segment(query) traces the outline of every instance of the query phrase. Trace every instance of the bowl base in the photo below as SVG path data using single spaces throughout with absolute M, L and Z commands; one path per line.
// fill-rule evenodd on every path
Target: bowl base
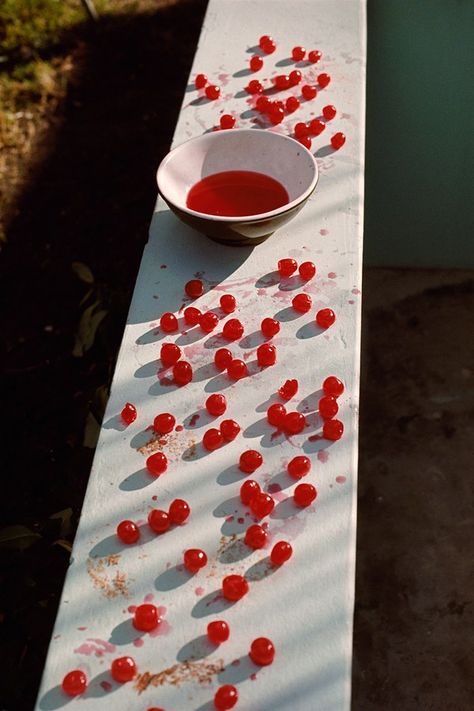
M 256 238 L 242 237 L 233 239 L 225 238 L 220 238 L 212 235 L 206 234 L 207 237 L 211 240 L 218 243 L 233 247 L 254 246 L 260 244 L 270 237 L 273 233 L 273 231 L 261 236 Z

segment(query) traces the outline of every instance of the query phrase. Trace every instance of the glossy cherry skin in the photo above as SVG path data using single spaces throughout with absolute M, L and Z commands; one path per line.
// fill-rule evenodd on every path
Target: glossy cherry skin
M 282 426 L 285 416 L 287 413 L 286 409 L 283 405 L 279 403 L 275 403 L 267 408 L 267 419 L 270 424 L 279 428 Z
M 234 296 L 230 294 L 223 294 L 220 299 L 220 305 L 225 313 L 231 313 L 235 311 L 237 304 L 236 300 Z
M 317 135 L 321 134 L 324 130 L 326 126 L 326 125 L 322 120 L 318 119 L 312 119 L 309 123 L 309 129 L 312 134 L 317 136 Z
M 281 398 L 287 401 L 294 397 L 298 391 L 298 381 L 295 379 L 290 379 L 285 381 L 285 383 L 279 388 L 278 392 Z
M 249 64 L 251 70 L 254 71 L 258 71 L 262 68 L 264 63 L 262 57 L 255 55 L 250 59 Z
M 199 279 L 194 279 L 187 282 L 184 287 L 186 295 L 192 298 L 198 298 L 203 295 L 204 291 L 204 286 L 203 282 Z
M 234 127 L 236 123 L 236 117 L 230 114 L 225 114 L 220 117 L 220 128 L 224 130 L 230 129 Z
M 222 589 L 223 595 L 227 600 L 234 601 L 241 599 L 244 595 L 248 593 L 249 587 L 248 583 L 243 576 L 233 574 L 224 578 L 222 582 Z
M 125 656 L 113 660 L 111 667 L 111 675 L 116 682 L 125 683 L 131 681 L 136 677 L 137 669 L 135 662 L 132 657 Z
M 80 670 L 73 670 L 65 675 L 61 685 L 63 692 L 70 697 L 74 697 L 83 693 L 87 688 L 87 678 L 84 672 Z
M 204 433 L 202 443 L 204 448 L 208 451 L 213 451 L 217 449 L 222 445 L 223 441 L 223 437 L 219 429 L 215 428 L 211 428 Z
M 185 566 L 188 571 L 194 574 L 207 565 L 208 559 L 207 555 L 203 550 L 199 549 L 189 549 L 185 551 L 183 560 Z
M 233 358 L 231 351 L 226 348 L 221 348 L 216 351 L 214 358 L 214 362 L 217 368 L 221 371 L 227 369 Z
M 211 622 L 207 625 L 207 635 L 210 642 L 214 644 L 218 645 L 228 640 L 230 635 L 230 631 L 229 626 L 226 621 L 220 620 L 216 620 Z
M 339 440 L 342 436 L 344 431 L 344 426 L 342 422 L 334 419 L 324 421 L 323 430 L 323 437 L 328 440 L 335 441 Z
M 159 476 L 165 472 L 168 465 L 168 461 L 166 455 L 162 452 L 159 451 L 149 456 L 146 461 L 146 467 L 149 473 L 153 476 Z
M 161 346 L 160 353 L 160 360 L 164 366 L 168 367 L 175 364 L 179 360 L 181 356 L 181 349 L 174 344 L 170 343 L 165 343 Z
M 137 630 L 148 632 L 156 628 L 161 623 L 161 619 L 158 613 L 158 609 L 154 604 L 144 603 L 146 604 L 139 605 L 134 612 L 133 625 Z
M 121 417 L 124 423 L 128 425 L 132 423 L 137 417 L 137 411 L 134 405 L 130 403 L 126 403 L 121 412 Z
M 336 319 L 335 314 L 333 310 L 329 308 L 325 308 L 318 311 L 316 315 L 316 322 L 319 327 L 326 329 L 333 325 Z
M 216 100 L 220 95 L 221 91 L 219 87 L 215 85 L 208 85 L 205 90 L 206 97 L 211 100 Z
M 216 692 L 214 698 L 214 706 L 217 711 L 228 711 L 234 707 L 238 700 L 239 696 L 237 688 L 229 683 L 220 687 Z
M 228 420 L 223 420 L 220 424 L 220 429 L 223 439 L 227 442 L 233 441 L 237 437 L 241 430 L 240 425 L 235 421 L 231 419 L 226 419 Z
M 344 385 L 341 380 L 334 376 L 328 376 L 324 381 L 322 386 L 323 390 L 326 395 L 331 395 L 336 398 L 340 396 L 344 391 Z
M 173 367 L 173 374 L 174 380 L 179 386 L 185 385 L 192 381 L 193 376 L 193 372 L 192 367 L 187 361 L 179 360 Z
M 198 74 L 195 78 L 195 86 L 197 89 L 201 89 L 205 87 L 208 81 L 208 79 L 206 75 L 202 74 Z
M 341 132 L 338 132 L 332 136 L 330 140 L 331 140 L 331 144 L 333 148 L 337 150 L 341 148 L 344 144 L 346 140 L 345 134 Z
M 265 529 L 261 526 L 257 524 L 253 524 L 247 529 L 245 534 L 244 541 L 246 545 L 253 549 L 260 549 L 264 547 L 268 540 L 268 535 Z
M 265 343 L 259 346 L 257 350 L 257 359 L 258 365 L 263 367 L 270 366 L 275 364 L 277 359 L 277 354 L 275 346 L 271 344 Z
M 322 52 L 318 50 L 311 50 L 308 54 L 308 60 L 312 63 L 316 63 L 320 60 L 322 56 Z
M 285 432 L 289 435 L 293 435 L 298 434 L 302 432 L 304 428 L 306 423 L 304 415 L 301 413 L 294 411 L 286 414 L 283 423 L 282 427 Z
M 290 258 L 287 258 L 279 260 L 278 265 L 278 269 L 280 276 L 284 277 L 288 277 L 292 275 L 297 269 L 297 264 L 296 260 Z
M 250 502 L 250 508 L 254 514 L 258 518 L 263 518 L 268 515 L 273 511 L 275 504 L 274 500 L 268 493 L 260 492 L 253 497 Z
M 317 491 L 315 487 L 311 484 L 307 483 L 302 483 L 295 487 L 293 498 L 296 505 L 302 508 L 309 506 L 316 499 L 317 495 Z
M 294 47 L 293 47 L 291 55 L 292 55 L 293 60 L 297 61 L 301 61 L 304 59 L 306 52 L 305 48 L 301 46 L 296 46 Z
M 208 412 L 211 416 L 220 416 L 225 412 L 227 408 L 227 404 L 225 396 L 221 394 L 216 393 L 209 396 L 206 401 L 205 405 Z
M 285 103 L 285 108 L 288 113 L 292 113 L 296 111 L 300 106 L 300 101 L 296 98 L 298 97 L 290 96 L 292 97 L 288 97 Z
M 313 262 L 307 261 L 300 264 L 299 269 L 299 273 L 302 279 L 306 281 L 310 280 L 311 278 L 315 276 L 316 272 L 316 267 Z
M 140 536 L 140 531 L 138 526 L 133 521 L 129 520 L 124 520 L 118 524 L 116 532 L 118 537 L 123 543 L 127 545 L 131 545 L 135 543 L 139 540 Z
M 317 79 L 318 83 L 321 88 L 325 88 L 330 83 L 331 79 L 331 77 L 326 73 L 321 73 L 318 77 Z
M 311 308 L 312 304 L 312 300 L 310 295 L 305 293 L 300 293 L 295 296 L 292 300 L 292 305 L 293 309 L 299 313 L 307 313 Z
M 314 99 L 317 95 L 317 88 L 311 85 L 303 85 L 301 91 L 301 92 L 303 96 L 306 100 L 310 100 Z
M 227 368 L 227 372 L 230 379 L 234 380 L 238 380 L 248 375 L 248 370 L 247 366 L 244 361 L 237 359 L 233 359 L 230 363 Z
M 240 498 L 243 504 L 246 505 L 250 504 L 250 502 L 255 495 L 261 492 L 260 485 L 255 481 L 250 479 L 243 482 L 240 488 Z
M 281 541 L 276 543 L 273 547 L 270 555 L 270 559 L 273 564 L 279 566 L 288 561 L 292 555 L 293 551 L 292 547 L 287 541 Z
M 277 320 L 267 317 L 262 320 L 261 325 L 261 331 L 267 338 L 271 338 L 277 334 L 280 330 L 280 324 Z
M 332 105 L 327 105 L 323 107 L 322 112 L 323 115 L 326 120 L 332 120 L 336 115 L 336 108 Z
M 194 307 L 190 306 L 190 307 L 185 308 L 183 313 L 184 319 L 187 325 L 194 326 L 198 324 L 202 315 L 201 311 Z
M 154 431 L 158 433 L 163 435 L 168 434 L 172 431 L 176 423 L 175 417 L 169 413 L 161 413 L 154 418 L 153 427 Z
M 209 311 L 202 314 L 199 321 L 199 326 L 204 332 L 209 333 L 216 328 L 219 322 L 219 318 L 218 315 L 211 311 Z
M 243 336 L 244 332 L 244 328 L 240 320 L 233 318 L 225 323 L 222 332 L 225 338 L 229 340 L 237 340 Z
M 171 522 L 179 525 L 184 523 L 188 518 L 190 514 L 191 510 L 189 504 L 185 500 L 179 499 L 175 499 L 170 505 L 168 514 Z
M 267 638 L 262 637 L 254 640 L 251 645 L 249 656 L 254 663 L 260 666 L 265 666 L 269 665 L 273 662 L 275 655 L 275 649 L 272 641 Z
M 287 469 L 288 473 L 291 477 L 295 479 L 299 479 L 308 474 L 311 468 L 311 463 L 309 458 L 305 456 L 296 456 L 288 462 Z
M 156 509 L 152 509 L 148 515 L 148 523 L 150 527 L 156 533 L 160 534 L 165 532 L 169 529 L 170 525 L 170 519 L 168 513 L 164 511 Z
M 263 462 L 263 457 L 258 451 L 254 450 L 247 450 L 240 455 L 239 464 L 239 468 L 242 472 L 247 473 L 251 473 L 255 472 L 257 468 L 261 466 Z
M 332 419 L 338 413 L 339 407 L 335 397 L 330 395 L 324 395 L 319 401 L 318 410 L 321 417 L 326 420 Z

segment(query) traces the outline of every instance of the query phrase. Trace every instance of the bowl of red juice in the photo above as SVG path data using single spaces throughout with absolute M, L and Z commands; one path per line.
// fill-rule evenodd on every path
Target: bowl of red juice
M 173 149 L 162 161 L 156 173 L 159 193 L 179 219 L 215 241 L 231 245 L 253 245 L 262 242 L 299 212 L 316 188 L 318 177 L 318 166 L 311 152 L 293 138 L 263 129 L 234 129 L 211 132 L 189 140 Z

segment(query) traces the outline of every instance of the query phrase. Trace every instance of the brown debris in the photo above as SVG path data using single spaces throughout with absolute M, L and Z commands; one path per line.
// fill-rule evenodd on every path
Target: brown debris
M 118 565 L 120 557 L 117 553 L 104 558 L 94 559 L 88 558 L 87 565 L 87 571 L 94 587 L 101 592 L 101 594 L 110 599 L 120 596 L 126 597 L 130 597 L 127 581 L 127 574 L 123 573 L 118 570 L 113 573 L 108 573 L 107 568 Z
M 138 676 L 135 682 L 135 688 L 140 694 L 150 686 L 157 687 L 165 684 L 169 684 L 177 686 L 183 683 L 192 682 L 204 683 L 208 684 L 212 682 L 212 678 L 224 670 L 224 661 L 221 659 L 214 663 L 207 662 L 203 660 L 193 661 L 184 661 L 157 673 L 144 672 Z

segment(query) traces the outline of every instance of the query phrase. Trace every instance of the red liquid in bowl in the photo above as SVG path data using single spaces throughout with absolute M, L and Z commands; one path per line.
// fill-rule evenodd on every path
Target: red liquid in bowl
M 284 186 L 278 181 L 262 173 L 250 171 L 225 171 L 208 176 L 195 184 L 189 191 L 186 203 L 187 207 L 195 211 L 211 215 L 235 217 L 255 215 L 272 211 L 289 203 L 289 196 Z

